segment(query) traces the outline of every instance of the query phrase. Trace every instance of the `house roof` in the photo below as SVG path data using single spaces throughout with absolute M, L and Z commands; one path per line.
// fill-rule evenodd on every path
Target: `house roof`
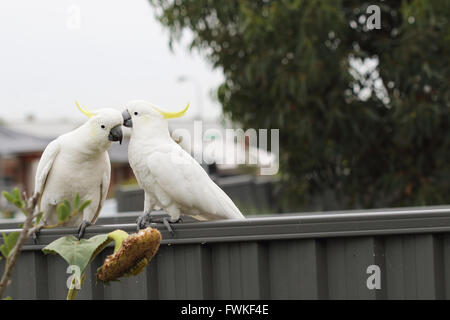
M 6 156 L 22 154 L 37 152 L 43 151 L 51 139 L 43 138 L 16 131 L 5 127 L 0 126 L 0 156 Z
M 37 152 L 42 152 L 53 139 L 54 138 L 44 138 L 21 132 L 0 126 L 0 156 L 9 156 L 20 155 Z M 122 146 L 116 143 L 112 144 L 109 150 L 110 159 L 114 163 L 128 163 L 128 147 L 129 139 L 124 139 Z

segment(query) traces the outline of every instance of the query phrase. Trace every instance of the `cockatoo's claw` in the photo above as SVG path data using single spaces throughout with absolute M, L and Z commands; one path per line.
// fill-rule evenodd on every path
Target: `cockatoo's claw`
M 171 234 L 172 236 L 174 233 L 174 232 L 171 226 L 171 224 L 168 219 L 169 218 L 164 218 L 163 221 L 163 223 L 167 229 Z
M 184 222 L 181 216 L 179 219 L 171 223 L 183 223 Z
M 152 222 L 152 219 L 150 214 L 148 213 L 144 213 L 144 214 L 138 217 L 136 221 L 137 226 L 136 231 L 139 232 L 139 230 L 147 228 Z
M 86 228 L 92 224 L 89 221 L 85 220 L 83 220 L 78 229 L 77 237 L 79 241 L 84 236 Z
M 32 239 L 34 244 L 37 244 L 41 229 L 45 226 L 42 224 L 43 225 L 36 226 L 34 230 L 31 234 L 32 235 L 30 235 Z
M 143 214 L 137 218 L 136 222 L 137 226 L 137 232 L 139 232 L 139 230 L 144 229 L 151 225 L 153 223 L 162 223 L 171 234 L 172 236 L 174 233 L 173 228 L 172 228 L 171 224 L 182 222 L 182 219 L 180 218 L 174 222 L 170 222 L 169 218 L 155 219 L 149 213 L 145 213 Z
M 37 244 L 37 241 L 40 233 L 40 229 L 36 229 L 38 230 L 35 230 L 32 234 L 33 243 L 36 244 Z
M 136 221 L 136 232 L 139 232 L 141 229 L 141 216 L 139 216 Z

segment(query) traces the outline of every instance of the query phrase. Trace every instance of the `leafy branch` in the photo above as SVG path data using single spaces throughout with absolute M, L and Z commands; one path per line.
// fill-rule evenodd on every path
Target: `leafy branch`
M 3 243 L 0 247 L 0 252 L 6 260 L 4 272 L 0 281 L 0 300 L 6 289 L 10 283 L 10 279 L 18 258 L 27 239 L 42 228 L 54 228 L 62 225 L 75 216 L 81 214 L 91 202 L 90 200 L 82 202 L 78 193 L 75 197 L 73 204 L 65 200 L 57 206 L 58 223 L 50 226 L 45 226 L 40 222 L 43 216 L 43 212 L 37 212 L 36 208 L 40 194 L 36 193 L 29 199 L 24 191 L 21 196 L 19 189 L 15 188 L 11 193 L 3 192 L 3 196 L 12 204 L 22 212 L 26 217 L 20 232 L 12 232 L 8 234 L 3 233 Z
M 0 282 L 0 298 L 2 297 L 7 287 L 10 283 L 12 272 L 25 242 L 29 236 L 29 233 L 33 226 L 33 219 L 39 216 L 34 214 L 39 196 L 38 192 L 28 199 L 25 191 L 23 194 L 23 201 L 18 189 L 13 189 L 15 190 L 11 193 L 4 192 L 3 194 L 7 200 L 13 204 L 25 214 L 25 221 L 21 232 L 13 232 L 8 235 L 4 234 L 3 233 L 4 243 L 0 248 L 2 255 L 6 258 L 5 269 Z
M 58 223 L 51 225 L 42 226 L 45 229 L 49 229 L 58 227 L 63 226 L 66 222 L 71 220 L 74 217 L 78 215 L 83 213 L 83 212 L 90 204 L 92 200 L 88 200 L 82 203 L 79 194 L 76 194 L 73 204 L 71 204 L 68 200 L 64 200 L 58 205 L 56 210 L 58 219 Z

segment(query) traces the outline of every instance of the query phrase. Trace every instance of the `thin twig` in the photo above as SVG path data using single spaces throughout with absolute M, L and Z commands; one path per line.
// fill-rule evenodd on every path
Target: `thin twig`
M 29 236 L 29 231 L 33 225 L 34 212 L 36 207 L 39 195 L 37 193 L 32 197 L 28 199 L 24 192 L 24 198 L 26 202 L 26 206 L 23 212 L 25 213 L 26 217 L 22 230 L 16 244 L 10 257 L 8 257 L 4 272 L 0 282 L 0 300 L 4 293 L 10 282 L 10 279 L 12 275 L 12 272 L 23 247 L 25 243 Z

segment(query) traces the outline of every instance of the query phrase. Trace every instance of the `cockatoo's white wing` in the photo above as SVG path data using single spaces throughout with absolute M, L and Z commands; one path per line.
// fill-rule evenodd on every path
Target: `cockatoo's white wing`
M 150 173 L 155 180 L 159 188 L 183 209 L 188 210 L 197 211 L 199 216 L 209 220 L 214 219 L 243 219 L 244 217 L 225 192 L 218 187 L 210 178 L 203 168 L 187 153 L 180 146 L 176 145 L 170 147 L 160 148 L 148 157 L 147 163 Z M 155 194 L 161 203 L 165 201 L 163 194 L 158 194 L 158 187 Z
M 104 203 L 105 199 L 106 200 L 109 189 L 110 184 L 111 170 L 111 165 L 109 155 L 106 151 L 105 154 L 105 169 L 100 187 L 100 199 L 97 210 L 95 214 L 95 215 L 90 222 L 95 224 L 97 220 Z
M 41 197 L 44 191 L 46 182 L 55 160 L 60 150 L 60 145 L 58 140 L 54 140 L 47 146 L 43 153 L 37 168 L 35 183 L 35 192 L 40 194 Z

